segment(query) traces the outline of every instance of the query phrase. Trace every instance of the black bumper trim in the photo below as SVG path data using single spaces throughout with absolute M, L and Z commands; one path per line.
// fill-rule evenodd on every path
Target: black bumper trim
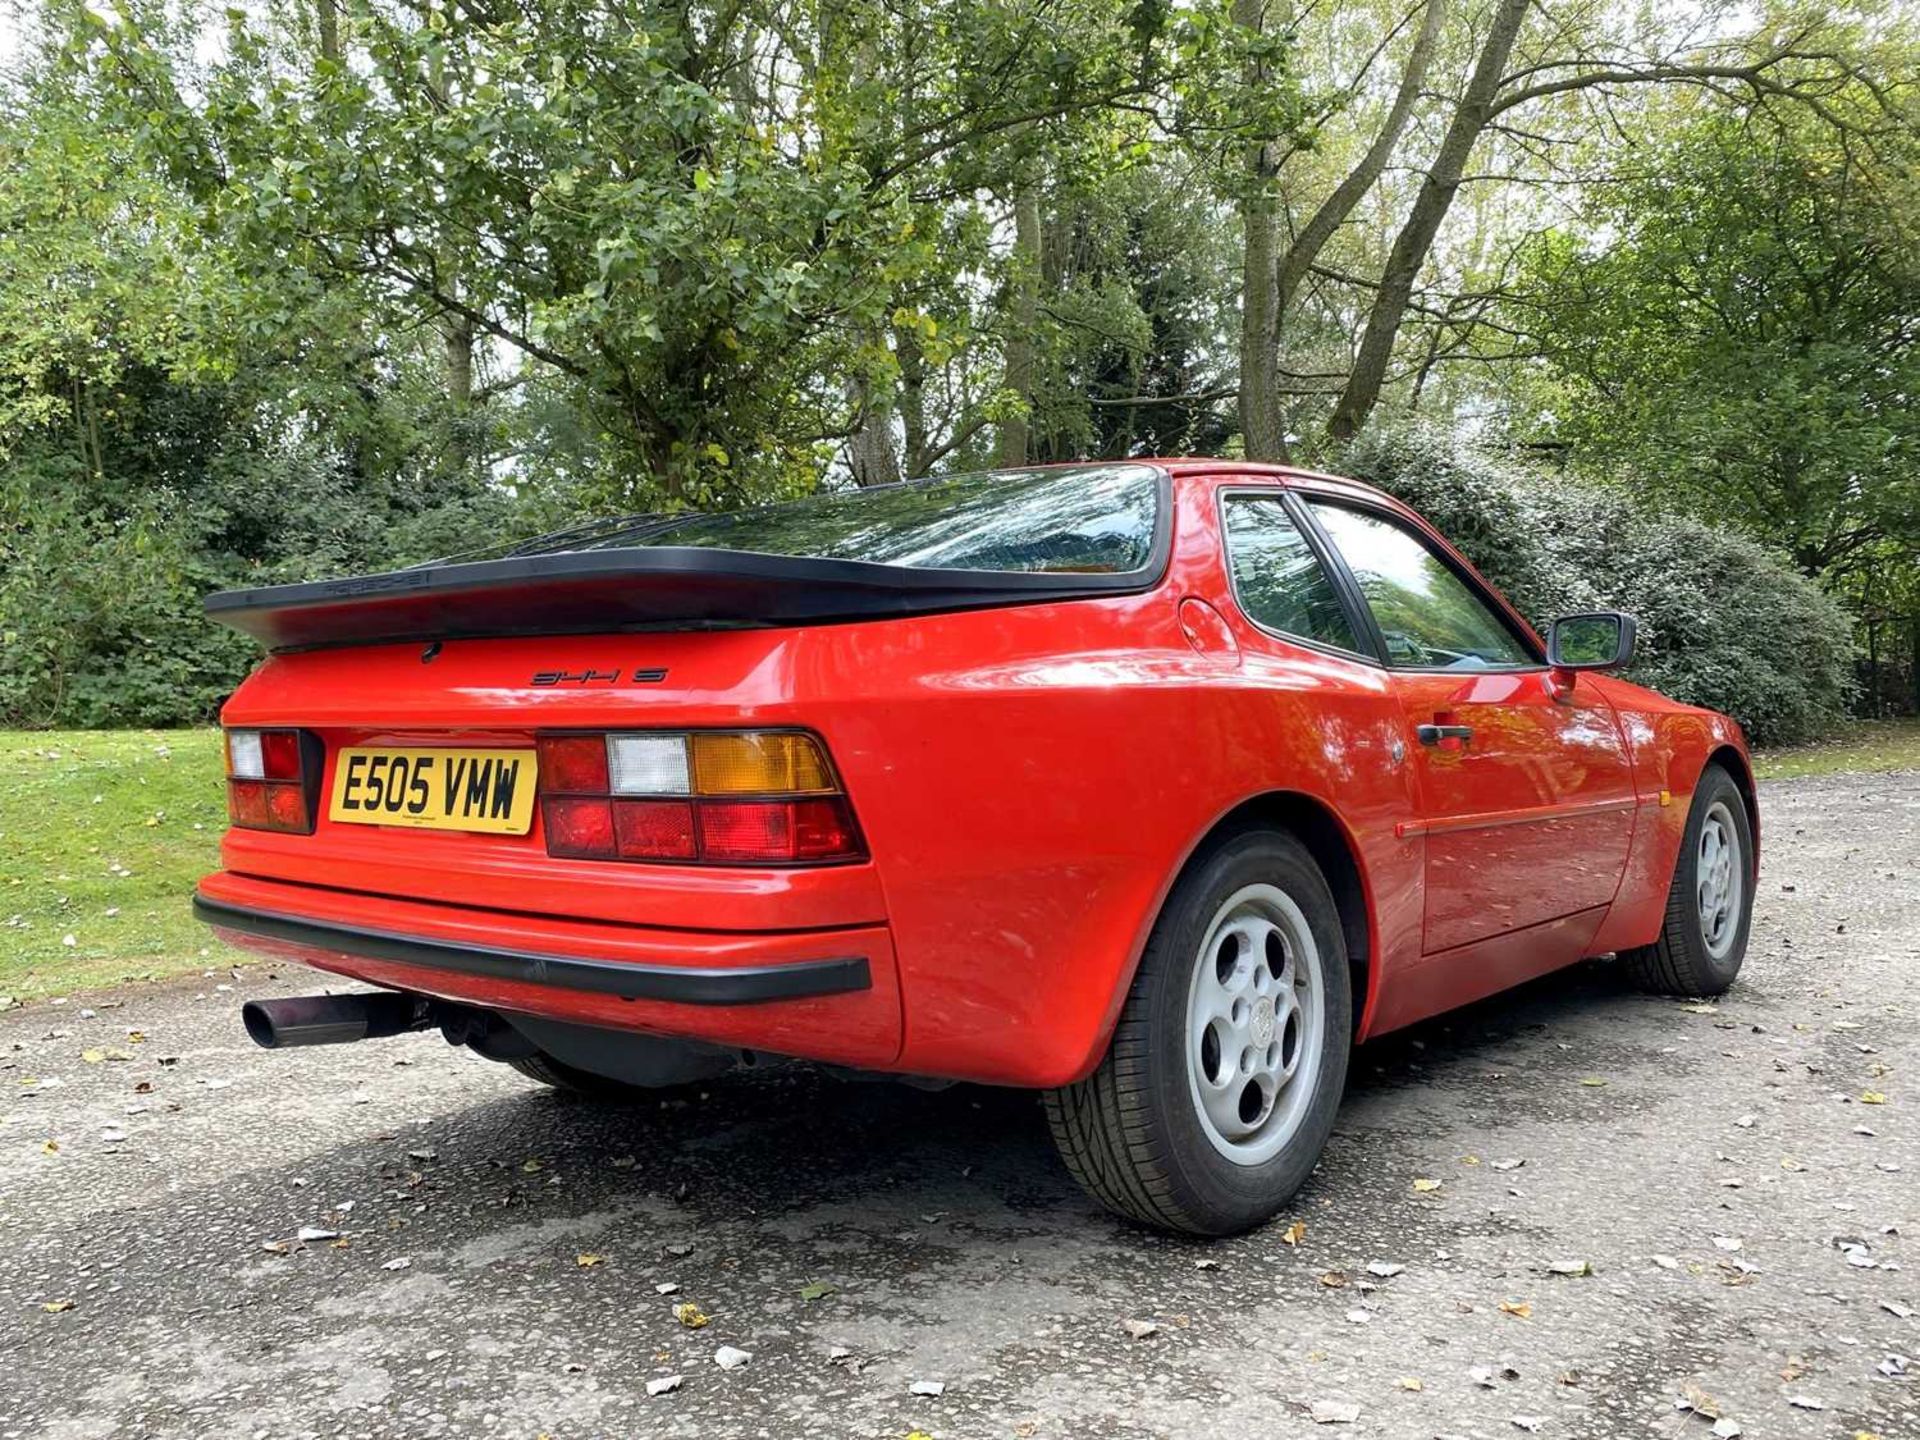
M 704 968 L 645 965 L 548 955 L 490 946 L 467 945 L 372 930 L 234 906 L 196 893 L 192 901 L 196 918 L 215 927 L 373 959 L 492 978 L 616 996 L 623 999 L 659 1000 L 698 1005 L 741 1005 L 842 994 L 872 988 L 868 962 L 863 956 L 756 966 Z

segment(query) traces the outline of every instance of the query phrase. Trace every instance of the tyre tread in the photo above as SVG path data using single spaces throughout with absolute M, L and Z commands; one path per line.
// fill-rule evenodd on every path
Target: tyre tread
M 1632 984 L 1650 993 L 1703 999 L 1723 993 L 1732 981 L 1717 978 L 1697 942 L 1690 870 L 1692 831 L 1691 816 L 1670 884 L 1661 931 L 1651 944 L 1619 951 L 1618 958 Z M 1710 762 L 1695 789 L 1696 801 L 1720 780 L 1735 791 L 1737 804 L 1746 804 L 1730 774 L 1718 762 Z M 1753 905 L 1752 878 L 1750 874 L 1745 904 Z

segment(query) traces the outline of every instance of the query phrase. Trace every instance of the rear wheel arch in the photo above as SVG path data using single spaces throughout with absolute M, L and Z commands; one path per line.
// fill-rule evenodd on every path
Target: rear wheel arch
M 1275 790 L 1249 798 L 1220 817 L 1194 847 L 1169 885 L 1169 895 L 1180 878 L 1199 865 L 1212 850 L 1232 837 L 1255 829 L 1277 829 L 1293 834 L 1306 847 L 1323 874 L 1334 897 L 1345 942 L 1352 987 L 1352 1011 L 1356 1033 L 1363 1033 L 1373 982 L 1371 906 L 1365 876 L 1354 841 L 1335 812 L 1323 802 L 1302 792 Z

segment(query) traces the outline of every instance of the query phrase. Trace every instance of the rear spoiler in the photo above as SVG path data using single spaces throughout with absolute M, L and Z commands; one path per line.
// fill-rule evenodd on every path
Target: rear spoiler
M 445 639 L 682 629 L 762 627 L 833 623 L 1139 592 L 1157 585 L 1166 563 L 1165 545 L 1148 568 L 1122 573 L 1007 572 L 927 568 L 691 547 L 653 547 L 578 551 L 429 565 L 362 577 L 218 592 L 204 601 L 209 617 L 277 651 Z

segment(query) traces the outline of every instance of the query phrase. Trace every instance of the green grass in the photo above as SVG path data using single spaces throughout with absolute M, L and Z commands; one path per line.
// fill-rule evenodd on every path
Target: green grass
M 1869 773 L 1920 768 L 1920 718 L 1898 720 L 1860 722 L 1834 738 L 1813 744 L 1755 754 L 1755 773 L 1762 779 L 1786 779 L 1849 772 Z
M 190 916 L 189 900 L 196 879 L 216 866 L 225 813 L 219 732 L 208 729 L 182 731 L 70 732 L 0 732 L 0 995 L 22 1000 L 138 979 L 181 974 L 238 958 Z
M 219 944 L 191 915 L 188 901 L 197 878 L 218 865 L 218 840 L 225 822 L 219 733 L 206 730 L 130 732 L 0 732 L 0 995 L 20 1000 L 80 991 L 134 979 L 161 978 L 238 962 L 239 954 Z M 1834 740 L 1756 755 L 1756 771 L 1765 779 L 1920 767 L 1920 720 L 1862 723 Z

